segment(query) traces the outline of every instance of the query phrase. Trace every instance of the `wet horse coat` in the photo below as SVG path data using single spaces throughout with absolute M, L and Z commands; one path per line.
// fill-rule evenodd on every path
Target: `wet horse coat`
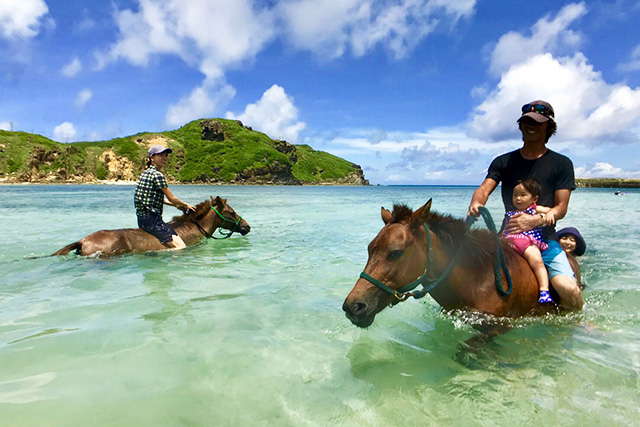
M 448 268 L 451 259 L 458 255 L 458 260 L 451 272 L 438 287 L 429 292 L 436 302 L 445 309 L 467 309 L 498 316 L 517 317 L 532 313 L 538 308 L 538 283 L 526 260 L 515 252 L 506 241 L 501 240 L 497 243 L 494 235 L 486 229 L 474 229 L 467 231 L 465 221 L 430 211 L 431 203 L 430 199 L 424 206 L 414 212 L 404 205 L 395 205 L 392 213 L 382 207 L 382 216 L 385 226 L 368 246 L 369 256 L 364 272 L 395 290 L 400 289 L 424 273 L 427 257 L 427 231 L 423 225 L 427 224 L 431 237 L 433 253 L 431 271 L 426 272 L 430 278 L 436 279 Z M 396 297 L 384 291 L 361 276 L 342 305 L 346 315 L 357 326 L 366 327 L 373 323 L 376 315 L 388 305 L 398 302 Z M 494 261 L 498 248 L 498 244 L 502 247 L 513 283 L 512 293 L 503 296 L 497 291 L 494 270 Z M 508 282 L 501 271 L 503 285 Z
M 188 246 L 198 243 L 202 238 L 211 236 L 216 229 L 220 227 L 246 235 L 250 230 L 249 224 L 236 213 L 227 203 L 226 199 L 212 197 L 197 205 L 195 212 L 174 217 L 169 223 Z M 164 250 L 170 249 L 152 235 L 139 228 L 129 228 L 114 230 L 102 230 L 92 233 L 81 239 L 68 245 L 51 255 L 65 255 L 75 250 L 80 255 L 96 255 L 104 257 L 120 255 L 127 253 L 135 253 Z

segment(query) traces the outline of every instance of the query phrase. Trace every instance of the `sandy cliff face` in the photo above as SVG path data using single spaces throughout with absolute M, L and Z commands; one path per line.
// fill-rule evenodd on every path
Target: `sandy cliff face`
M 134 172 L 136 169 L 133 163 L 128 158 L 121 156 L 117 156 L 113 150 L 109 149 L 99 156 L 99 160 L 104 164 L 108 174 L 107 176 L 107 180 L 119 180 L 132 181 L 138 179 Z

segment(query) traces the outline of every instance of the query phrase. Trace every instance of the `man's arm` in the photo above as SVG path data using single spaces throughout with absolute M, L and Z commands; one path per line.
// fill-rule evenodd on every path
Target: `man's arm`
M 473 215 L 473 216 L 477 217 L 480 215 L 479 211 L 479 207 L 483 207 L 486 203 L 491 193 L 494 191 L 498 184 L 498 182 L 491 178 L 486 178 L 480 186 L 475 190 L 470 203 L 467 216 Z
M 554 206 L 547 211 L 544 218 L 540 215 L 531 215 L 519 213 L 512 216 L 507 224 L 506 228 L 509 233 L 515 234 L 524 232 L 544 225 L 551 226 L 566 215 L 568 207 L 571 191 L 567 189 L 559 189 L 554 194 Z

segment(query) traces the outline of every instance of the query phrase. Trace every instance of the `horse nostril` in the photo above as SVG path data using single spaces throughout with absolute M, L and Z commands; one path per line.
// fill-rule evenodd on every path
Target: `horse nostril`
M 366 304 L 361 302 L 357 302 L 349 305 L 345 303 L 344 305 L 343 303 L 343 310 L 347 313 L 351 315 L 355 316 L 366 310 L 367 306 Z

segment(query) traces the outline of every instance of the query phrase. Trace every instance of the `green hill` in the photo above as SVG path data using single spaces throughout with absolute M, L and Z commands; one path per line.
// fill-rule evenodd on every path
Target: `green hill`
M 281 184 L 295 185 L 306 184 L 368 185 L 360 166 L 325 152 L 317 151 L 307 145 L 294 145 L 285 141 L 275 140 L 260 132 L 255 131 L 236 120 L 214 119 L 203 119 L 191 122 L 176 130 L 154 133 L 142 133 L 131 136 L 96 142 L 59 143 L 39 135 L 22 132 L 0 131 L 0 182 L 94 182 L 100 180 L 119 181 L 136 181 L 145 167 L 147 150 L 151 145 L 158 144 L 170 147 L 173 152 L 164 171 L 171 182 L 194 183 Z

